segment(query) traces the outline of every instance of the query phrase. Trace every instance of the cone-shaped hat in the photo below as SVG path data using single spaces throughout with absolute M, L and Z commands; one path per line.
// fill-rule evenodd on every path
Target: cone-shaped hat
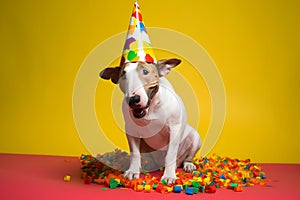
M 141 12 L 138 4 L 135 0 L 132 16 L 131 14 L 130 22 L 127 35 L 126 40 L 123 51 L 120 65 L 124 64 L 126 62 L 131 62 L 142 61 L 152 63 L 156 63 L 156 59 L 153 50 L 148 33 L 147 33 Z

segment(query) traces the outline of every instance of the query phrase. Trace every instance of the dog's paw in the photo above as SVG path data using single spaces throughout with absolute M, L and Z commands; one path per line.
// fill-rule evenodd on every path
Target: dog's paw
M 170 177 L 162 176 L 161 180 L 167 181 L 166 182 L 167 184 L 171 184 L 175 183 L 176 179 L 176 175 L 175 177 Z
M 125 171 L 123 175 L 124 177 L 130 179 L 128 180 L 139 179 L 140 173 L 138 172 L 129 171 Z
M 191 172 L 195 170 L 196 170 L 196 166 L 191 162 L 184 162 L 183 164 L 183 168 L 185 172 Z

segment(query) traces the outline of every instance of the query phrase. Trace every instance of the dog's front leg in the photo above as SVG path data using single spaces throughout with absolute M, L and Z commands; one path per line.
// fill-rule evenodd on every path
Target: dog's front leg
M 130 150 L 130 165 L 128 170 L 124 173 L 124 177 L 126 177 L 130 179 L 130 180 L 134 179 L 138 179 L 140 174 L 141 165 L 140 146 L 140 138 L 135 137 L 128 135 L 127 134 L 127 139 L 129 144 Z
M 162 180 L 164 180 L 169 184 L 171 184 L 175 182 L 176 178 L 177 158 L 178 150 L 180 142 L 180 129 L 181 127 L 179 122 L 178 124 L 174 124 L 171 126 L 170 127 L 170 139 L 168 148 L 165 160 L 165 168 L 163 176 L 162 175 Z

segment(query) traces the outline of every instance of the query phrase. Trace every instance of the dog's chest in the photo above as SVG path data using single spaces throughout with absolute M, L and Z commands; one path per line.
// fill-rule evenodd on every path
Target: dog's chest
M 161 121 L 159 120 L 153 120 L 148 124 L 144 126 L 140 126 L 136 124 L 132 125 L 129 127 L 127 127 L 127 134 L 128 134 L 135 137 L 142 138 L 143 138 L 146 143 L 153 149 L 159 150 L 165 150 L 167 147 L 169 143 L 170 134 L 170 130 L 167 124 L 165 123 L 161 123 Z
M 126 130 L 127 134 L 128 134 L 135 137 L 144 138 L 149 138 L 154 136 L 160 133 L 165 133 L 167 129 L 166 121 L 162 119 L 154 119 L 150 120 L 139 120 L 139 121 L 126 123 Z

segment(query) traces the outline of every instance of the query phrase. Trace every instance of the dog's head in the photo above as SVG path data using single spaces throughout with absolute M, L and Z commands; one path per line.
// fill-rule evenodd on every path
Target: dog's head
M 156 63 L 148 63 L 139 61 L 137 62 L 124 63 L 124 65 L 113 68 L 106 68 L 100 73 L 100 77 L 104 79 L 110 80 L 115 84 L 119 84 L 120 88 L 124 94 L 127 102 L 133 113 L 134 117 L 141 118 L 145 116 L 148 108 L 153 98 L 156 94 L 159 88 L 159 78 L 169 73 L 171 69 L 181 63 L 181 60 L 173 58 L 174 59 L 161 60 Z

